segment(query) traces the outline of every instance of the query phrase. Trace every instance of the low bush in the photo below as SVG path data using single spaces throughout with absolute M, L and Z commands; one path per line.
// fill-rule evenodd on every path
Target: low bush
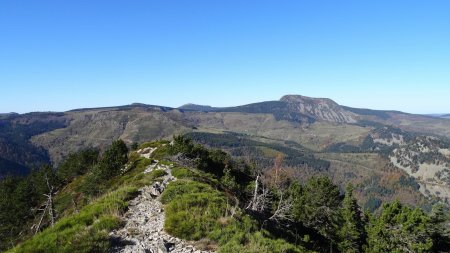
M 230 223 L 216 229 L 210 233 L 209 237 L 213 240 L 217 241 L 219 245 L 219 253 L 232 253 L 236 252 L 245 253 L 268 253 L 277 252 L 281 253 L 290 252 L 308 252 L 300 246 L 293 245 L 282 239 L 274 239 L 267 231 L 259 229 L 257 223 L 248 216 L 244 216 L 238 221 L 233 219 Z
M 139 145 L 138 149 L 142 149 L 150 147 L 152 148 L 159 147 L 169 144 L 170 142 L 166 140 L 159 140 L 161 141 L 145 142 L 140 145 Z
M 178 179 L 186 178 L 190 178 L 195 176 L 195 173 L 190 170 L 186 168 L 180 167 L 176 167 L 172 169 L 172 175 Z
M 63 218 L 57 222 L 54 226 L 47 229 L 9 251 L 10 252 L 103 252 L 107 252 L 110 245 L 109 237 L 108 235 L 110 231 L 120 226 L 119 214 L 125 210 L 127 206 L 127 201 L 137 193 L 137 189 L 133 187 L 123 187 L 106 195 L 93 203 L 86 206 L 77 214 Z
M 151 173 L 151 175 L 154 179 L 165 176 L 166 175 L 168 174 L 163 170 L 161 169 L 156 169 L 158 170 L 153 170 Z
M 211 192 L 193 193 L 184 194 L 175 198 L 166 206 L 166 218 L 164 227 L 167 232 L 177 237 L 190 240 L 198 240 L 208 235 L 214 229 L 219 226 L 218 219 L 224 216 L 226 211 L 226 199 L 224 195 L 216 191 Z
M 198 240 L 207 236 L 208 234 L 219 226 L 218 219 L 226 214 L 227 207 L 226 205 L 227 201 L 225 195 L 206 184 L 198 182 L 183 180 L 179 180 L 169 184 L 161 197 L 161 201 L 167 205 L 165 209 L 166 213 L 166 218 L 164 226 L 165 230 L 169 233 L 180 238 L 191 240 Z
M 188 180 L 176 180 L 178 181 L 171 182 L 168 186 L 163 193 L 161 197 L 161 201 L 163 204 L 167 204 L 173 200 L 177 197 L 183 197 L 183 195 L 188 194 L 196 193 L 209 192 L 213 191 L 212 187 L 209 185 L 204 183 L 196 182 Z

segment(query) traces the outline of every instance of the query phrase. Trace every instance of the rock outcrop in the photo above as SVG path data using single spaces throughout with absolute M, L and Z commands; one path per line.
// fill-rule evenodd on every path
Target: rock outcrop
M 303 114 L 314 118 L 320 120 L 341 123 L 357 123 L 357 118 L 356 120 L 357 115 L 351 112 L 346 110 L 332 100 L 327 98 L 314 98 L 298 95 L 286 95 L 279 100 L 288 103 L 289 110 Z

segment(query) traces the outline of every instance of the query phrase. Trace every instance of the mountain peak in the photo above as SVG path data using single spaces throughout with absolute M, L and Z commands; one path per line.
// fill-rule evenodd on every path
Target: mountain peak
M 357 122 L 356 118 L 356 114 L 346 110 L 334 101 L 328 98 L 316 98 L 308 97 L 300 95 L 285 95 L 279 100 L 286 103 L 287 103 L 290 110 L 298 112 L 315 118 L 321 120 L 334 122 L 341 123 L 353 123 Z
M 201 105 L 190 103 L 183 105 L 177 108 L 180 109 L 186 110 L 201 111 L 212 111 L 214 108 L 208 105 Z
M 297 103 L 301 102 L 306 103 L 312 103 L 310 102 L 317 103 L 325 103 L 334 104 L 335 106 L 339 106 L 336 102 L 328 98 L 316 98 L 300 95 L 285 95 L 279 100 L 281 101 L 291 103 Z

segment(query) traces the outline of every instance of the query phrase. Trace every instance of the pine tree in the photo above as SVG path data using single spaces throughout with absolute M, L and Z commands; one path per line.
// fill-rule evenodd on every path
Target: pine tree
M 432 209 L 430 216 L 430 223 L 429 230 L 432 235 L 433 241 L 434 242 L 433 247 L 434 252 L 443 252 L 450 248 L 450 214 L 443 204 L 435 204 Z
M 432 252 L 433 241 L 428 229 L 430 225 L 430 219 L 421 209 L 412 209 L 402 206 L 397 200 L 395 202 L 383 205 L 383 210 L 379 217 L 372 218 L 368 227 L 368 243 L 367 252 L 371 253 L 386 252 L 398 253 L 407 252 Z
M 341 215 L 341 224 L 339 234 L 340 240 L 339 247 L 342 252 L 361 252 L 364 241 L 364 224 L 362 218 L 362 213 L 358 205 L 356 200 L 353 196 L 353 187 L 350 183 L 346 188 L 346 194 L 342 204 Z
M 294 200 L 294 209 L 293 211 L 294 219 L 303 223 L 307 227 L 317 230 L 320 234 L 329 239 L 331 244 L 336 240 L 337 235 L 336 231 L 338 226 L 337 221 L 339 207 L 341 203 L 341 198 L 339 188 L 331 182 L 331 180 L 327 177 L 312 177 L 305 185 L 302 189 L 302 195 L 298 198 Z
M 94 169 L 94 174 L 98 180 L 107 180 L 111 178 L 120 174 L 120 171 L 126 163 L 128 159 L 127 155 L 128 149 L 126 145 L 123 141 L 119 139 L 113 142 L 109 148 L 105 152 L 101 160 Z
M 58 177 L 66 183 L 71 181 L 78 176 L 84 174 L 91 169 L 97 163 L 98 155 L 98 150 L 90 148 L 89 149 L 85 149 L 69 155 L 62 162 L 59 166 L 57 172 Z

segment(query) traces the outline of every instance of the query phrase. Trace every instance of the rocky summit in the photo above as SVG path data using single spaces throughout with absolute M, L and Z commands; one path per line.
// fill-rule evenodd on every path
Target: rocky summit
M 286 95 L 279 100 L 288 103 L 288 106 L 291 111 L 299 112 L 306 115 L 310 116 L 319 120 L 341 123 L 357 123 L 357 116 L 355 113 L 348 111 L 344 109 L 331 99 L 325 98 L 314 98 L 298 95 Z

